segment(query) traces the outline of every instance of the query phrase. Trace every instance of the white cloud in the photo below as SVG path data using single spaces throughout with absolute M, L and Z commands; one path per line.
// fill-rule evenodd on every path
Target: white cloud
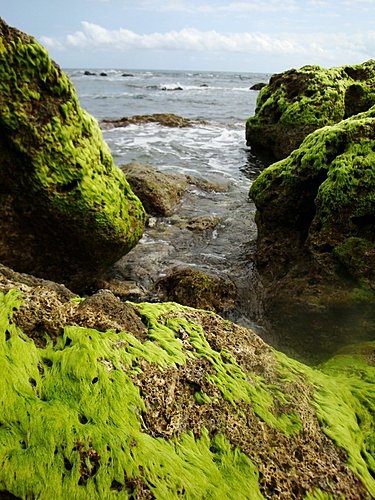
M 162 33 L 157 32 L 146 34 L 140 34 L 127 29 L 109 30 L 99 25 L 84 21 L 82 25 L 82 30 L 68 35 L 63 39 L 56 39 L 49 37 L 42 37 L 41 42 L 49 49 L 56 49 L 77 50 L 81 49 L 117 51 L 121 52 L 133 50 L 184 51 L 218 54 L 242 53 L 246 56 L 256 55 L 258 57 L 284 57 L 288 59 L 296 58 L 307 63 L 311 63 L 332 66 L 344 64 L 347 60 L 361 62 L 372 57 L 375 52 L 375 31 L 348 34 L 344 33 L 281 33 L 277 34 L 259 33 L 220 33 L 216 31 L 202 31 L 190 28 Z
M 141 0 L 138 4 L 141 9 L 174 12 L 181 12 L 193 14 L 200 14 L 204 13 L 208 14 L 229 13 L 270 12 L 289 12 L 298 8 L 298 2 L 295 0 L 256 0 L 238 1 L 226 3 L 214 2 L 204 2 L 195 0 L 167 0 L 163 1 L 155 0 Z

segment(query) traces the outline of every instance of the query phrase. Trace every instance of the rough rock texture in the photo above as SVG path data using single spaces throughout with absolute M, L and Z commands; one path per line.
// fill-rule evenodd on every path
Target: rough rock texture
M 8 26 L 4 21 L 0 21 L 0 261 L 18 270 L 64 283 L 78 290 L 84 287 L 103 270 L 131 249 L 142 235 L 144 212 L 138 199 L 132 192 L 123 173 L 114 165 L 109 149 L 104 142 L 97 122 L 80 108 L 75 91 L 64 73 L 50 59 L 46 51 L 32 38 Z
M 158 216 L 166 216 L 171 214 L 176 206 L 180 201 L 182 196 L 189 186 L 186 177 L 180 175 L 163 173 L 148 165 L 137 163 L 132 163 L 121 166 L 121 170 L 125 173 L 128 181 L 133 191 L 141 200 L 144 207 L 148 214 Z
M 374 297 L 375 287 L 375 176 L 375 106 L 368 111 L 357 115 L 332 126 L 321 128 L 307 137 L 300 147 L 286 159 L 274 164 L 263 172 L 253 184 L 250 193 L 257 207 L 258 242 L 257 257 L 258 267 L 272 295 L 279 303 L 274 312 L 274 316 L 293 314 L 292 309 L 301 308 L 301 314 L 325 312 L 334 306 L 333 316 L 347 321 L 351 314 L 358 319 L 357 328 L 367 331 L 374 339 L 375 331 Z M 352 320 L 346 325 L 352 329 Z
M 219 313 L 227 312 L 233 309 L 237 294 L 235 285 L 230 281 L 220 277 L 214 276 L 192 268 L 175 269 L 156 283 L 156 288 L 161 295 L 163 300 L 172 301 L 195 308 L 203 309 Z
M 255 116 L 248 119 L 246 126 L 246 133 L 247 143 L 254 152 L 263 152 L 273 155 L 277 161 L 289 155 L 291 151 L 298 147 L 306 136 L 316 129 L 326 125 L 331 125 L 351 116 L 367 110 L 375 104 L 375 60 L 370 60 L 360 65 L 348 66 L 337 68 L 326 69 L 316 66 L 305 66 L 298 70 L 292 69 L 280 74 L 273 75 L 268 85 L 262 89 L 258 97 Z
M 64 288 L 1 268 L 0 285 L 0 363 L 2 375 L 0 386 L 0 492 L 20 498 L 111 498 L 237 498 L 317 499 L 325 498 L 368 499 L 375 495 L 374 425 L 375 395 L 375 343 L 367 344 L 340 354 L 318 369 L 309 368 L 273 350 L 251 331 L 224 320 L 214 314 L 172 304 L 122 304 L 132 310 L 133 319 L 121 320 L 122 310 L 96 298 L 87 304 Z M 37 330 L 27 327 L 40 308 L 43 300 L 44 318 Z M 89 314 L 82 320 L 82 307 L 95 311 L 95 319 Z M 44 345 L 40 343 L 42 331 L 45 336 Z M 77 326 L 76 317 L 81 317 L 81 326 Z

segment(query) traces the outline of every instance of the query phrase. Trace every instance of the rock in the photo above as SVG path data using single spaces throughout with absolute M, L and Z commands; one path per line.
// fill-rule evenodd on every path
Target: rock
M 158 171 L 150 166 L 134 162 L 126 165 L 121 166 L 121 170 L 125 173 L 128 181 L 133 191 L 141 200 L 148 214 L 152 215 L 163 216 L 170 215 L 173 211 L 175 207 L 180 201 L 182 196 L 189 186 L 185 177 L 175 174 L 168 174 Z
M 253 184 L 250 193 L 257 207 L 256 220 L 258 226 L 257 263 L 273 301 L 279 302 L 273 315 L 278 317 L 301 312 L 301 322 L 309 316 L 317 317 L 321 313 L 328 314 L 335 325 L 342 321 L 344 329 L 352 330 L 352 336 L 375 335 L 375 317 L 374 313 L 375 297 L 375 206 L 373 194 L 375 190 L 374 162 L 375 138 L 375 106 L 370 110 L 347 119 L 333 126 L 321 128 L 313 133 L 286 159 L 274 164 L 264 171 Z M 354 331 L 351 317 L 359 320 Z
M 249 90 L 259 91 L 264 88 L 264 87 L 268 85 L 267 84 L 263 82 L 258 82 L 260 83 L 255 83 L 255 84 L 251 86 Z
M 128 73 L 124 73 L 123 72 L 122 77 L 134 77 L 134 74 Z
M 198 216 L 185 219 L 178 218 L 176 222 L 181 228 L 186 228 L 192 231 L 202 231 L 213 230 L 221 221 L 220 217 L 214 216 Z
M 75 290 L 82 290 L 105 269 L 131 249 L 142 235 L 144 219 L 143 207 L 131 190 L 122 172 L 116 167 L 96 121 L 80 108 L 77 96 L 68 78 L 34 39 L 0 21 L 0 101 L 0 180 L 1 184 L 0 203 L 0 261 L 18 270 L 64 283 Z
M 0 449 L 2 464 L 0 471 L 1 488 L 11 498 L 108 498 L 115 495 L 138 498 L 272 498 L 346 498 L 365 499 L 375 496 L 373 469 L 375 342 L 341 353 L 319 368 L 310 368 L 273 350 L 251 331 L 224 320 L 215 314 L 173 304 L 140 304 L 132 307 L 136 319 L 124 320 L 124 330 L 117 331 L 124 309 L 106 292 L 86 301 L 57 299 L 51 290 L 51 298 L 46 297 L 45 315 L 51 318 L 42 325 L 46 337 L 55 339 L 37 347 L 32 332 L 22 331 L 25 319 L 40 306 L 38 287 L 26 285 L 20 290 L 23 277 L 19 276 L 6 293 L 0 293 L 0 361 L 2 372 L 0 398 L 1 420 Z M 74 317 L 86 307 L 88 314 L 79 327 L 66 317 L 65 329 L 55 336 L 69 303 Z M 100 327 L 117 324 L 114 329 L 99 331 L 92 327 L 101 314 Z
M 85 70 L 84 73 L 85 76 L 94 76 L 97 74 L 94 72 L 92 72 L 88 70 Z
M 169 113 L 157 113 L 159 114 L 145 115 L 137 115 L 130 117 L 126 117 L 118 119 L 105 119 L 101 121 L 101 126 L 103 129 L 111 127 L 125 127 L 129 125 L 143 125 L 149 123 L 157 123 L 163 126 L 182 128 L 195 126 L 198 124 L 202 124 L 207 123 L 203 120 L 193 120 Z
M 233 283 L 227 279 L 207 274 L 197 269 L 186 268 L 184 269 L 177 269 L 158 281 L 156 285 L 156 290 L 160 293 L 163 300 L 172 301 L 188 306 L 212 311 L 220 313 L 227 312 L 233 308 L 236 297 L 236 289 Z
M 328 125 L 332 125 L 346 118 L 369 109 L 375 102 L 375 60 L 371 60 L 359 65 L 345 66 L 338 68 L 324 69 L 317 66 L 305 66 L 298 70 L 292 69 L 280 74 L 276 74 L 272 76 L 268 85 L 262 89 L 258 97 L 255 116 L 248 119 L 246 126 L 246 135 L 247 143 L 255 153 L 264 152 L 273 154 L 276 160 L 282 159 L 289 155 L 291 151 L 298 147 L 307 135 L 318 128 Z
M 103 72 L 102 73 L 101 71 L 100 76 L 106 77 L 109 75 L 107 73 Z

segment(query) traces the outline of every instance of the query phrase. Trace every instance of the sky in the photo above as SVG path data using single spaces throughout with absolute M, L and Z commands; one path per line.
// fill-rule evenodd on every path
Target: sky
M 0 0 L 0 16 L 9 24 L 33 36 L 46 48 L 53 59 L 63 68 L 205 70 L 274 73 L 311 64 L 329 67 L 360 63 L 375 57 L 375 0 L 303 0 L 91 0 Z

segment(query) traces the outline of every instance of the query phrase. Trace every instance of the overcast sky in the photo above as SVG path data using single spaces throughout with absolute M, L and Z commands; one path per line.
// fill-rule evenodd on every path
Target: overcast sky
M 122 0 L 0 0 L 0 16 L 9 24 L 36 37 L 48 50 L 52 58 L 64 68 L 177 69 L 213 70 L 272 73 L 307 64 L 316 64 L 327 67 L 359 63 L 375 57 L 375 0 L 345 0 L 339 1 L 317 0 Z

